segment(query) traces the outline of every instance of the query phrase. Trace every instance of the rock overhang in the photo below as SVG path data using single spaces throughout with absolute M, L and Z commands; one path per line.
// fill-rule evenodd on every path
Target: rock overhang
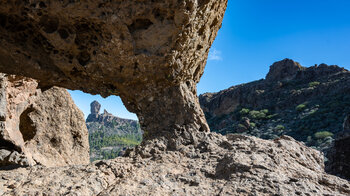
M 219 28 L 226 8 L 227 0 L 189 0 L 145 1 L 141 0 L 127 1 L 47 1 L 4 1 L 0 3 L 0 70 L 8 73 L 32 77 L 39 80 L 41 87 L 44 88 L 56 85 L 71 89 L 83 90 L 88 93 L 99 94 L 103 96 L 116 95 L 123 95 L 127 97 L 132 93 L 141 96 L 149 93 L 145 92 L 187 81 L 197 83 L 203 72 L 209 50 Z

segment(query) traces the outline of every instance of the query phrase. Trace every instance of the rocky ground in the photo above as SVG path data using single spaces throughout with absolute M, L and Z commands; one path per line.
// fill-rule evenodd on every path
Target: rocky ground
M 0 195 L 131 195 L 260 195 L 324 195 L 333 196 L 350 194 L 350 183 L 337 177 L 324 173 L 323 156 L 319 151 L 309 148 L 287 136 L 270 141 L 248 136 L 232 135 L 223 136 L 212 133 L 204 136 L 198 144 L 194 145 L 183 146 L 180 151 L 169 151 L 165 152 L 157 151 L 151 155 L 142 157 L 140 153 L 129 152 L 129 157 L 120 157 L 113 160 L 103 161 L 96 161 L 86 166 L 75 166 L 52 168 L 42 168 L 38 167 L 22 168 L 10 171 L 0 171 Z M 149 150 L 147 146 L 142 146 L 138 149 Z

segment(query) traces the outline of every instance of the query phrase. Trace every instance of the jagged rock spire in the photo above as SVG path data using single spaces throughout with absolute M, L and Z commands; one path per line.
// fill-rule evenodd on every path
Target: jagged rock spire
M 97 101 L 93 101 L 90 105 L 91 109 L 90 108 L 91 114 L 99 114 L 101 108 L 101 104 Z

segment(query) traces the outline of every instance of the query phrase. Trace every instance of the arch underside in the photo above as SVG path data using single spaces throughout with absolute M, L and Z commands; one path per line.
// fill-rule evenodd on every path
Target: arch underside
M 228 0 L 194 0 L 178 1 L 174 0 L 160 1 L 115 1 L 111 2 L 99 1 L 47 1 L 0 1 L 0 72 L 30 77 L 38 80 L 40 89 L 44 90 L 56 86 L 82 91 L 93 94 L 100 94 L 105 97 L 111 95 L 119 95 L 128 110 L 137 114 L 140 120 L 140 124 L 148 139 L 164 136 L 168 140 L 167 145 L 176 148 L 178 141 L 171 142 L 169 138 L 180 137 L 184 138 L 180 143 L 192 143 L 197 132 L 205 132 L 209 131 L 203 112 L 200 108 L 196 92 L 196 85 L 203 73 L 210 46 L 213 42 L 220 27 Z

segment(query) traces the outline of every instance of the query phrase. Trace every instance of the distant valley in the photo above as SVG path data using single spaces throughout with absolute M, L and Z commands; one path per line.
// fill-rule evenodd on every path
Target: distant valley
M 105 159 L 111 159 L 121 155 L 125 150 L 139 144 L 142 140 L 142 132 L 139 125 L 138 121 L 120 118 L 113 115 L 109 113 L 105 110 L 101 115 L 100 111 L 101 105 L 97 101 L 91 102 L 91 114 L 87 117 L 86 123 L 89 133 L 90 155 L 90 161 Z

